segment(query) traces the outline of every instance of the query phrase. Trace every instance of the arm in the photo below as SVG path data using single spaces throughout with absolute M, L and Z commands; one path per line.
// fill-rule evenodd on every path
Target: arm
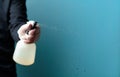
M 27 19 L 26 8 L 26 0 L 11 0 L 10 8 L 9 13 L 10 11 L 10 21 L 9 19 L 10 26 L 9 24 L 11 34 L 12 36 L 15 41 L 18 41 L 19 39 L 17 32 L 20 27 L 28 21 Z

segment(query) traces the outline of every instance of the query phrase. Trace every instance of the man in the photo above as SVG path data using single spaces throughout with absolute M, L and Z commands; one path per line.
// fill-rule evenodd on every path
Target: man
M 17 77 L 16 72 L 16 68 L 15 63 L 12 58 L 13 56 L 14 51 L 14 47 L 15 43 L 21 39 L 24 40 L 25 43 L 29 43 L 36 42 L 39 36 L 40 30 L 39 26 L 37 24 L 35 29 L 31 29 L 33 25 L 31 24 L 27 24 L 25 23 L 29 21 L 27 20 L 26 7 L 26 0 L 0 0 L 0 77 Z M 28 31 L 28 33 L 26 36 L 26 31 Z

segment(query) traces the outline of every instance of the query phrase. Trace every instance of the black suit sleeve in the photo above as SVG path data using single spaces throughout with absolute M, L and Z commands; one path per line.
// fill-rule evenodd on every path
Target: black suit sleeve
M 26 9 L 26 0 L 11 0 L 9 12 L 11 14 L 9 15 L 10 19 L 9 21 L 10 25 L 9 24 L 11 34 L 13 38 L 16 42 L 19 40 L 18 33 L 17 32 L 20 27 L 21 26 L 27 22 L 27 18 Z

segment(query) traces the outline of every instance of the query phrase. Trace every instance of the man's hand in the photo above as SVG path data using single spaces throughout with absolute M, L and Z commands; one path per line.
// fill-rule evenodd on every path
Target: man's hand
M 25 42 L 26 43 L 32 43 L 37 41 L 39 37 L 40 33 L 40 28 L 38 22 L 35 27 L 34 29 L 33 26 L 35 22 L 34 21 L 30 21 L 28 22 L 27 23 L 27 24 L 22 25 L 18 31 L 19 38 Z M 33 29 L 32 30 L 32 28 L 33 28 Z

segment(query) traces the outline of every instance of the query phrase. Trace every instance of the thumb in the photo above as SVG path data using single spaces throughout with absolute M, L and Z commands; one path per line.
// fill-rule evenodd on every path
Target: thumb
M 25 25 L 22 25 L 19 29 L 17 33 L 18 33 L 19 37 L 20 38 L 26 35 L 28 31 L 28 34 L 30 29 L 31 29 L 32 25 L 28 24 L 23 24 Z
M 27 34 L 29 34 L 30 29 L 31 31 L 32 25 L 33 24 L 26 24 L 28 25 L 24 28 L 24 32 Z

